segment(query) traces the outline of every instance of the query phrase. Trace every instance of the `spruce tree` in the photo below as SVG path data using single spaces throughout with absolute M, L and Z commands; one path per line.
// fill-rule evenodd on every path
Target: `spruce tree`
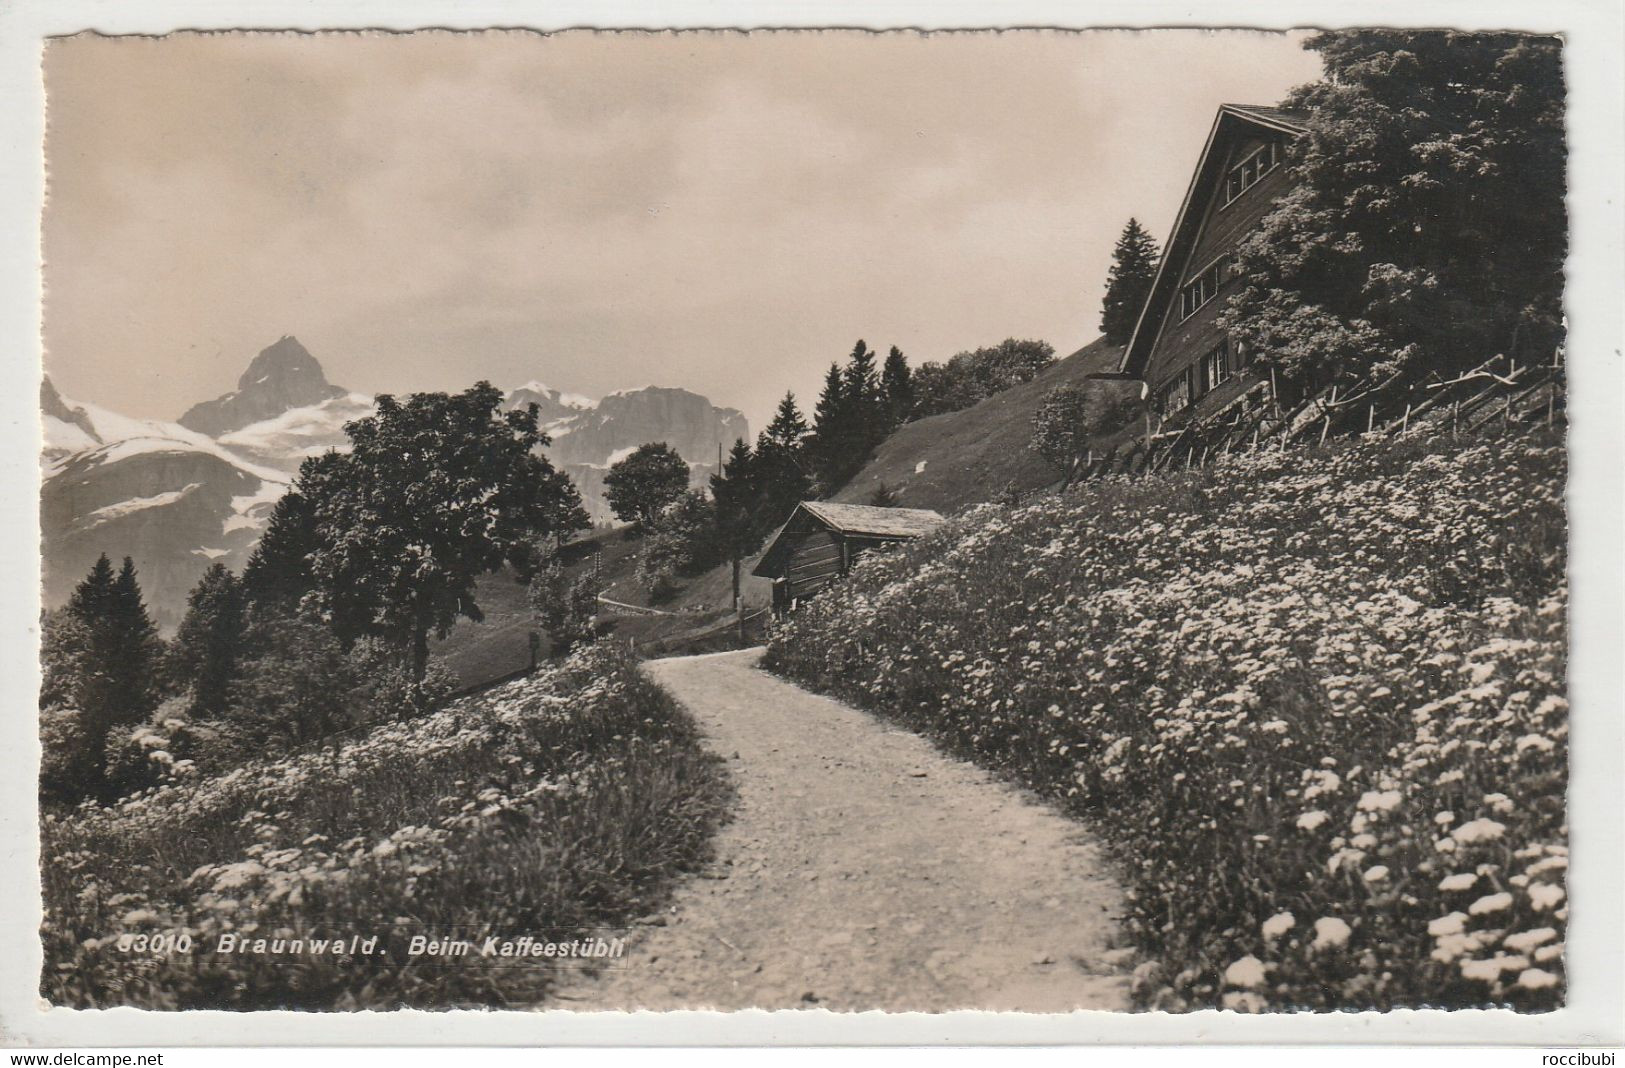
M 910 418 L 914 408 L 914 390 L 911 370 L 900 348 L 892 345 L 881 373 L 880 384 L 887 415 L 888 430 L 894 429 Z
M 243 586 L 233 573 L 222 564 L 214 563 L 188 595 L 188 610 L 175 636 L 170 660 L 175 676 L 192 689 L 190 708 L 193 714 L 203 718 L 217 718 L 225 711 L 230 687 L 236 675 L 243 648 L 245 628 Z
M 134 723 L 145 719 L 157 705 L 162 645 L 156 628 L 145 605 L 132 558 L 126 556 L 114 583 L 108 605 L 115 676 L 124 696 L 117 723 Z
M 1149 295 L 1157 264 L 1158 252 L 1156 242 L 1141 226 L 1136 219 L 1130 218 L 1115 246 L 1102 308 L 1101 329 L 1110 344 L 1123 345 L 1130 339 L 1142 309 Z
M 294 612 L 303 596 L 314 588 L 310 557 L 317 545 L 314 518 L 309 500 L 298 491 L 289 491 L 276 502 L 259 542 L 246 563 L 241 580 L 243 598 L 257 611 Z M 305 460 L 301 468 L 301 478 L 318 470 L 320 457 Z
M 56 686 L 70 693 L 83 718 L 88 765 L 100 781 L 106 777 L 105 749 L 108 732 L 115 726 L 139 722 L 152 713 L 158 698 L 158 669 L 162 646 L 143 601 L 133 561 L 127 556 L 116 576 L 105 553 L 71 595 L 66 612 L 77 624 L 83 650 L 76 658 L 78 679 Z M 104 780 L 86 787 L 103 788 Z
M 845 391 L 845 382 L 838 364 L 832 363 L 826 375 L 823 388 L 815 407 L 813 428 L 807 446 L 811 469 L 819 492 L 828 495 L 838 489 L 845 463 L 844 454 L 850 435 L 850 410 Z
M 777 408 L 773 419 L 758 437 L 755 453 L 755 463 L 759 495 L 753 518 L 757 531 L 764 535 L 772 532 L 782 525 L 797 505 L 811 495 L 806 444 L 808 428 L 792 393 L 787 393 Z
M 848 408 L 848 435 L 843 452 L 843 482 L 860 468 L 872 450 L 889 431 L 886 409 L 874 353 L 861 338 L 856 344 L 843 371 L 844 394 Z
M 733 602 L 736 612 L 740 609 L 741 561 L 760 546 L 762 538 L 754 516 L 761 494 L 757 458 L 746 441 L 737 438 L 720 473 L 711 476 L 710 484 L 719 544 L 732 569 Z

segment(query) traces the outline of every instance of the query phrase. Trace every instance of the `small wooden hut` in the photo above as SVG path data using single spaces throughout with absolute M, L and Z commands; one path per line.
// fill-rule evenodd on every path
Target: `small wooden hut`
M 845 504 L 821 501 L 807 501 L 800 503 L 765 551 L 752 573 L 772 580 L 772 604 L 776 614 L 793 610 L 798 603 L 846 573 L 866 550 L 910 540 L 931 532 L 945 521 L 939 513 L 929 510 Z

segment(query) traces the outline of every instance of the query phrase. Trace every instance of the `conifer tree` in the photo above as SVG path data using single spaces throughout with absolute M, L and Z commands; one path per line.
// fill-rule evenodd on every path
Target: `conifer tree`
M 737 439 L 720 473 L 711 476 L 710 483 L 719 545 L 732 568 L 733 603 L 736 611 L 740 609 L 741 561 L 761 545 L 762 535 L 754 516 L 762 494 L 756 457 L 747 441 Z
M 318 546 L 312 497 L 299 487 L 309 487 L 311 492 L 325 492 L 343 465 L 338 453 L 328 453 L 303 460 L 294 488 L 277 500 L 259 542 L 244 567 L 241 583 L 244 600 L 258 613 L 273 611 L 286 614 L 296 611 L 301 599 L 315 588 L 311 559 Z
M 844 453 L 850 434 L 850 410 L 845 391 L 845 383 L 838 363 L 832 363 L 826 375 L 823 388 L 815 407 L 813 428 L 807 446 L 811 469 L 819 492 L 827 495 L 838 488 L 845 464 Z
M 843 371 L 844 394 L 848 408 L 848 435 L 843 452 L 844 468 L 843 481 L 851 476 L 865 461 L 872 450 L 889 431 L 885 400 L 882 390 L 874 352 L 868 348 L 864 340 L 858 339 Z
M 886 408 L 888 431 L 894 429 L 910 418 L 914 408 L 914 391 L 911 370 L 900 348 L 892 346 L 881 371 L 880 386 Z
M 50 681 L 81 713 L 87 750 L 85 765 L 98 781 L 84 784 L 90 793 L 105 787 L 107 733 L 115 726 L 138 722 L 150 715 L 158 698 L 158 664 L 162 646 L 144 604 L 133 562 L 128 556 L 116 575 L 108 558 L 103 553 L 71 595 L 64 614 L 71 619 L 72 650 L 62 650 L 52 659 L 65 666 L 70 677 L 57 677 Z
M 811 492 L 806 443 L 808 428 L 792 393 L 787 392 L 777 408 L 773 419 L 758 437 L 755 453 L 756 479 L 758 486 L 758 501 L 752 517 L 758 532 L 765 535 L 777 529 L 800 502 L 808 498 Z
M 1128 343 L 1150 291 L 1157 265 L 1158 251 L 1156 243 L 1135 218 L 1130 218 L 1115 246 L 1102 309 L 1101 329 L 1110 344 L 1121 345 Z
M 107 611 L 109 667 L 123 698 L 116 723 L 134 723 L 145 719 L 156 706 L 159 696 L 160 666 L 163 649 L 157 630 L 145 605 L 132 558 L 126 556 L 114 581 Z
M 209 568 L 188 596 L 188 610 L 175 636 L 170 661 L 176 678 L 190 686 L 192 693 L 190 707 L 193 714 L 203 718 L 216 718 L 225 711 L 230 687 L 236 675 L 242 653 L 246 626 L 242 584 L 228 568 L 217 562 Z

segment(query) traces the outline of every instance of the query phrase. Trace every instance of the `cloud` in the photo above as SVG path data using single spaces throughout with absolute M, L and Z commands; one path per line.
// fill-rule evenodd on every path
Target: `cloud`
M 508 384 L 539 377 L 580 392 L 602 392 L 659 378 L 745 410 L 758 426 L 787 385 L 806 395 L 858 336 L 931 360 L 1012 335 L 1044 337 L 1064 352 L 1091 340 L 1112 242 L 1130 214 L 1165 231 L 1218 102 L 1271 102 L 1318 70 L 1293 39 L 1244 31 L 952 34 L 781 33 L 183 34 L 158 39 L 70 37 L 47 48 L 49 193 L 45 223 L 47 368 L 67 394 L 145 415 L 173 416 L 195 401 L 228 389 L 253 353 L 283 333 L 296 333 L 342 385 L 365 390 L 455 388 L 481 377 Z

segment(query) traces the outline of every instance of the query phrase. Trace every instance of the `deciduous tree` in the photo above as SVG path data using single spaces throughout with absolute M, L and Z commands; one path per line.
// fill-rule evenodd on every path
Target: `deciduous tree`
M 1339 373 L 1412 376 L 1461 370 L 1501 352 L 1526 361 L 1548 360 L 1562 336 L 1562 266 L 1566 250 L 1564 86 L 1558 40 L 1520 34 L 1417 30 L 1362 30 L 1319 33 L 1305 43 L 1324 60 L 1326 78 L 1295 91 L 1285 103 L 1307 113 L 1307 129 L 1289 151 L 1295 185 L 1238 251 L 1243 285 L 1220 316 L 1223 325 L 1281 378 L 1302 388 Z
M 402 402 L 387 394 L 377 397 L 377 413 L 346 425 L 351 451 L 331 454 L 320 465 L 303 467 L 295 490 L 310 500 L 317 546 L 310 555 L 315 607 L 343 640 L 377 636 L 404 656 L 415 685 L 421 685 L 428 663 L 428 635 L 445 636 L 458 618 L 483 619 L 475 597 L 475 579 L 524 554 L 531 542 L 550 533 L 560 505 L 559 481 L 550 463 L 535 450 L 548 441 L 537 427 L 537 406 L 503 412 L 501 393 L 485 381 L 459 394 L 419 393 Z
M 689 486 L 689 467 L 677 452 L 664 442 L 645 443 L 611 467 L 605 479 L 607 501 L 618 518 L 634 524 L 639 530 L 649 528 L 663 509 L 681 496 Z

